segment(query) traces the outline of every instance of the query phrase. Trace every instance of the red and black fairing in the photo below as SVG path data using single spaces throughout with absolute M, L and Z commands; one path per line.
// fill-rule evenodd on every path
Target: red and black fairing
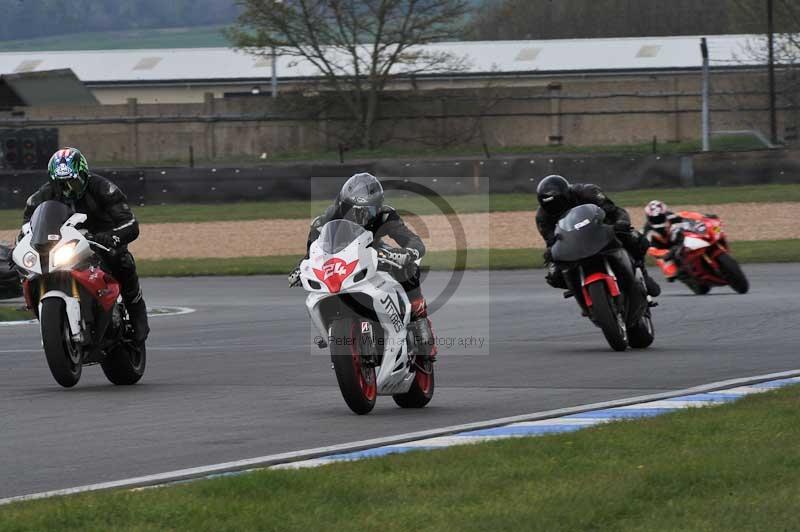
M 629 325 L 636 324 L 648 305 L 646 294 L 636 279 L 631 259 L 625 250 L 621 247 L 606 250 L 595 256 L 569 265 L 565 272 L 565 279 L 570 290 L 586 316 L 592 317 L 592 303 L 588 288 L 592 283 L 604 283 L 610 296 L 613 300 L 623 311 Z
M 79 300 L 81 309 L 81 316 L 86 326 L 88 345 L 101 349 L 106 342 L 116 336 L 116 331 L 110 331 L 109 327 L 113 321 L 114 308 L 120 292 L 120 285 L 110 274 L 97 266 L 89 266 L 84 268 L 32 277 L 23 281 L 23 290 L 27 306 L 38 316 L 39 301 L 42 295 L 49 291 L 60 291 Z
M 573 208 L 561 218 L 556 229 L 556 241 L 551 250 L 553 257 L 561 271 L 568 287 L 586 316 L 592 317 L 592 303 L 588 288 L 593 283 L 604 283 L 614 305 L 625 315 L 628 325 L 637 324 L 648 305 L 647 297 L 642 284 L 636 278 L 633 262 L 616 236 L 613 227 L 605 223 L 605 212 L 595 205 L 587 204 Z

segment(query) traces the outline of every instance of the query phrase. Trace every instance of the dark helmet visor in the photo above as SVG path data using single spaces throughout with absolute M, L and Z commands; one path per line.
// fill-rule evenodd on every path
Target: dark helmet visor
M 552 195 L 542 194 L 537 197 L 541 207 L 544 211 L 553 216 L 559 216 L 568 210 L 570 206 L 568 198 L 560 195 Z
M 84 183 L 82 179 L 76 177 L 76 178 L 59 179 L 56 181 L 59 185 L 61 189 L 64 196 L 71 198 L 75 198 L 79 196 L 83 189 L 83 185 Z
M 370 225 L 376 218 L 380 207 L 374 206 L 364 206 L 345 204 L 343 206 L 345 211 L 343 214 L 343 219 L 353 222 L 362 226 Z

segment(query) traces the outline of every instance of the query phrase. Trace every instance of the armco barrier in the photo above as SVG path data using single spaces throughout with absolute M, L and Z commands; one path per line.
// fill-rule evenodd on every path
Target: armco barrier
M 299 200 L 332 198 L 345 178 L 357 172 L 368 171 L 380 177 L 413 181 L 427 186 L 443 195 L 496 192 L 500 193 L 533 192 L 541 177 L 554 173 L 561 174 L 576 182 L 593 182 L 610 191 L 646 188 L 800 182 L 800 150 L 764 151 L 672 155 L 567 154 L 520 157 L 501 157 L 489 159 L 465 158 L 442 160 L 382 160 L 341 164 L 275 164 L 256 167 L 224 168 L 175 168 L 96 169 L 97 173 L 113 180 L 126 192 L 132 204 L 148 205 L 189 202 L 208 203 L 256 200 Z M 22 208 L 26 199 L 45 179 L 44 172 L 24 172 L 0 171 L 0 208 Z

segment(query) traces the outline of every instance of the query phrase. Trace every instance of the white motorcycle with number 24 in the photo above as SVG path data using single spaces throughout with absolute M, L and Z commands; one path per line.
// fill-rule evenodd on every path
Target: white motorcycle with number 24
M 321 348 L 328 346 L 341 392 L 348 406 L 357 414 L 366 414 L 372 410 L 378 395 L 391 395 L 398 405 L 405 408 L 422 408 L 432 399 L 434 388 L 433 364 L 418 362 L 416 339 L 409 331 L 411 305 L 404 289 L 389 272 L 399 265 L 379 256 L 378 250 L 373 247 L 373 234 L 359 225 L 346 220 L 332 220 L 323 227 L 317 240 L 310 246 L 309 257 L 300 264 L 300 279 L 304 288 L 310 292 L 305 303 L 312 321 L 325 340 L 318 343 Z

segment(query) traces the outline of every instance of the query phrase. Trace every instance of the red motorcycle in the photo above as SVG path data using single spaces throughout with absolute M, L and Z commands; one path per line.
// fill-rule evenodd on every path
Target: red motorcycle
M 116 385 L 133 385 L 141 379 L 146 366 L 146 351 L 144 345 L 137 345 L 133 340 L 133 329 L 120 294 L 120 284 L 104 269 L 94 247 L 110 254 L 111 250 L 90 240 L 90 236 L 76 227 L 86 221 L 86 214 L 74 214 L 68 206 L 56 201 L 44 201 L 34 212 L 30 222 L 23 227 L 23 236 L 13 251 L 13 259 L 17 267 L 24 275 L 23 290 L 27 307 L 32 310 L 40 322 L 43 348 L 53 377 L 61 386 L 72 387 L 80 380 L 83 366 L 98 363 L 109 380 Z
M 658 249 L 651 247 L 648 252 L 654 258 L 664 274 L 668 279 L 677 278 L 685 284 L 697 295 L 707 294 L 713 286 L 729 286 L 738 293 L 743 294 L 749 290 L 749 283 L 739 264 L 730 254 L 730 247 L 720 219 L 714 216 L 709 216 L 690 211 L 682 211 L 677 214 L 683 218 L 683 222 L 674 226 L 671 230 L 679 234 L 674 239 L 678 245 L 677 250 Z

